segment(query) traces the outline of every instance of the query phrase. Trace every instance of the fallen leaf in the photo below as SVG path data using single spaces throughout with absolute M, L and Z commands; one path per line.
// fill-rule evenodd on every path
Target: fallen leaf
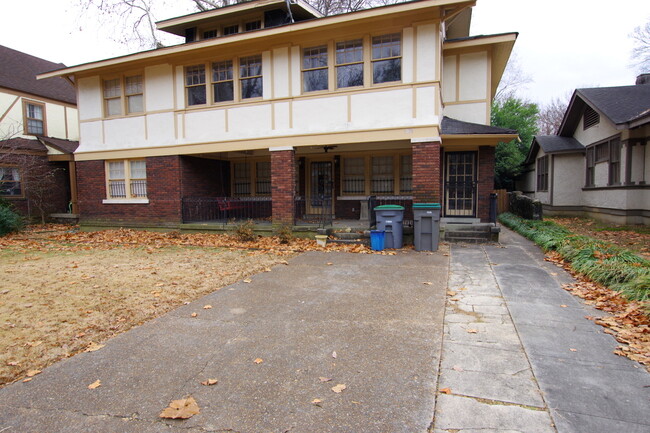
M 323 377 L 319 377 L 320 382 L 328 382 L 332 380 L 331 378 Z
M 264 269 L 264 272 L 271 272 L 272 270 L 272 269 L 267 267 L 267 268 Z
M 347 388 L 345 384 L 338 384 L 330 389 L 336 393 L 340 393 Z
M 32 377 L 42 372 L 40 371 L 42 370 L 29 370 L 26 374 L 27 377 Z
M 199 314 L 195 312 L 191 314 L 191 317 L 197 317 L 198 315 Z
M 102 344 L 98 344 L 94 342 L 91 342 L 87 347 L 85 350 L 85 352 L 93 352 L 99 350 L 104 347 L 106 346 Z
M 467 329 L 468 334 L 469 333 L 473 333 L 472 334 L 478 333 L 478 330 L 476 329 Z
M 454 291 L 447 291 L 447 295 L 449 296 L 453 296 L 452 297 L 456 295 L 458 293 Z
M 211 309 L 214 308 L 210 305 L 206 305 L 202 308 L 205 309 Z
M 457 290 L 462 291 L 464 291 L 469 290 L 467 288 L 463 287 L 462 287 Z
M 284 260 L 283 260 L 279 262 L 280 264 L 289 265 L 288 261 Z
M 246 283 L 251 283 L 252 281 L 252 279 L 248 278 L 246 279 L 244 279 L 243 282 Z
M 88 384 L 88 389 L 90 389 L 92 390 L 97 388 L 101 386 L 101 382 L 100 380 L 96 380 L 96 381 L 89 385 Z
M 449 388 L 444 388 L 439 390 L 441 391 L 439 392 L 446 394 L 451 394 L 452 390 Z
M 22 381 L 23 382 L 28 382 L 32 380 L 32 378 L 27 378 Z
M 158 283 L 154 286 L 156 287 L 160 287 L 164 286 L 164 283 Z
M 256 358 L 253 362 L 257 364 L 259 364 L 263 363 L 263 359 L 259 358 Z
M 567 308 L 567 305 L 563 304 L 559 306 L 562 308 Z
M 462 367 L 458 366 L 453 366 L 453 370 L 458 371 L 456 372 L 461 372 L 465 370 Z
M 200 411 L 199 406 L 193 397 L 190 396 L 184 399 L 175 400 L 170 403 L 169 407 L 163 410 L 159 416 L 162 418 L 175 419 L 187 419 L 201 412 Z
M 333 351 L 332 354 L 332 358 L 336 358 L 335 359 L 337 358 L 337 354 L 336 351 Z
M 201 384 L 205 386 L 209 386 L 214 385 L 218 383 L 218 380 L 216 379 L 208 379 L 205 381 L 201 382 Z
M 320 406 L 320 403 L 322 403 L 322 400 L 316 398 L 311 401 L 311 404 L 313 404 L 317 406 Z
M 577 349 L 572 348 L 568 349 L 573 352 L 577 352 Z
M 334 264 L 332 262 L 328 262 L 327 265 L 330 266 Z
M 15 361 L 10 361 L 6 363 L 9 366 L 15 366 L 19 365 L 19 363 Z
M 424 285 L 431 285 L 434 283 L 430 282 L 423 282 Z

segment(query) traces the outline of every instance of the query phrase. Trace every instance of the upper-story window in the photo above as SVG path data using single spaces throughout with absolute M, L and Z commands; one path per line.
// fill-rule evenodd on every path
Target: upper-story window
M 206 96 L 206 88 L 205 65 L 197 65 L 193 66 L 185 67 L 185 81 L 187 100 L 187 106 L 206 104 L 207 101 Z
M 244 99 L 262 97 L 263 93 L 262 66 L 262 56 L 260 55 L 251 56 L 240 58 L 240 76 L 241 98 Z
M 261 29 L 261 20 L 256 20 L 254 21 L 253 21 L 245 23 L 245 31 L 251 31 Z
M 104 112 L 106 117 L 117 116 L 123 115 L 124 113 L 129 114 L 140 113 L 144 112 L 143 79 L 142 75 L 131 75 L 118 78 L 107 79 L 103 81 Z
M 306 92 L 328 89 L 328 57 L 327 46 L 320 46 L 316 47 L 306 48 L 303 51 L 303 90 Z
M 363 64 L 363 41 L 360 39 L 341 42 L 336 43 L 336 70 L 337 88 L 342 88 L 358 86 L 363 86 L 364 71 Z
M 234 97 L 233 63 L 231 59 L 226 61 L 216 62 L 212 63 L 213 98 L 215 102 L 233 101 Z
M 32 135 L 46 135 L 45 116 L 45 105 L 43 104 L 30 101 L 23 101 L 24 111 L 24 133 Z
M 401 34 L 390 34 L 388 35 L 376 36 L 372 38 L 372 58 L 373 84 L 398 81 L 401 80 Z
M 215 29 L 211 30 L 208 30 L 203 32 L 203 39 L 209 39 L 216 38 L 217 36 L 217 30 L 213 30 Z
M 223 28 L 223 35 L 225 36 L 233 34 L 239 33 L 239 25 L 237 24 L 233 24 L 235 25 L 225 26 Z

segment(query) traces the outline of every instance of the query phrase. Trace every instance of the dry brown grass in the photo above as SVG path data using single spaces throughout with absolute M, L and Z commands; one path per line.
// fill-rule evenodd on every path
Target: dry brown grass
M 58 233 L 41 234 L 35 232 L 2 239 L 0 246 L 0 386 L 21 378 L 30 370 L 41 369 L 54 362 L 86 349 L 91 342 L 100 343 L 117 334 L 162 314 L 176 307 L 285 260 L 292 252 L 285 252 L 202 246 L 158 246 L 154 248 L 133 244 L 82 243 L 82 238 L 65 241 L 57 240 Z M 138 237 L 143 238 L 149 236 L 138 233 Z

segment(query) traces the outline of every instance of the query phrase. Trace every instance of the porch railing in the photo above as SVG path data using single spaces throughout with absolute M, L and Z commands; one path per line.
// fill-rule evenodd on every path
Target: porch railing
M 226 223 L 231 220 L 242 220 L 251 219 L 257 221 L 271 221 L 272 207 L 271 197 L 243 197 L 239 198 L 229 197 L 184 197 L 182 200 L 182 217 L 184 223 L 203 222 L 211 222 Z

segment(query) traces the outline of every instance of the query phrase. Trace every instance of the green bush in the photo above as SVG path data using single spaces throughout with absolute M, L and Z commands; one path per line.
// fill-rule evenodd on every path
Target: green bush
M 552 250 L 558 252 L 563 259 L 571 263 L 571 268 L 595 281 L 618 291 L 631 300 L 650 301 L 650 261 L 644 259 L 629 251 L 610 243 L 589 237 L 576 235 L 559 225 L 549 221 L 542 221 L 526 220 L 510 213 L 504 213 L 499 216 L 499 221 L 503 224 L 539 245 L 546 251 Z
M 17 231 L 21 229 L 23 225 L 23 222 L 21 216 L 13 210 L 12 206 L 5 200 L 0 200 L 0 236 L 3 236 L 11 232 Z

